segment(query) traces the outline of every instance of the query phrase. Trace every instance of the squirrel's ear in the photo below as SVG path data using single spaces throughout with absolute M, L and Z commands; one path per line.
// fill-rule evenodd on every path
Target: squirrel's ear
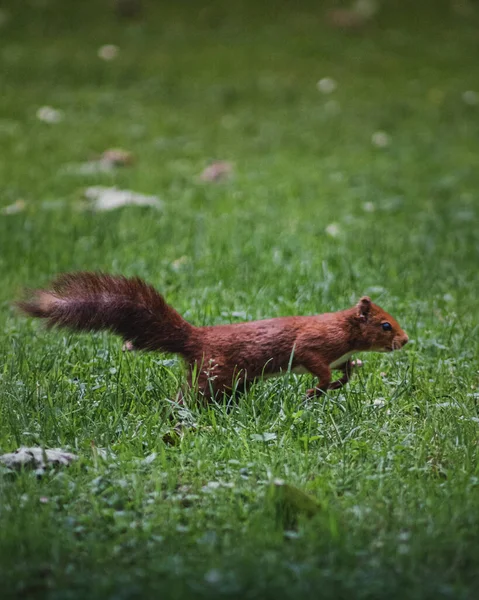
M 371 306 L 371 301 L 369 297 L 363 296 L 359 301 L 356 306 L 357 310 L 357 315 L 360 321 L 364 322 L 367 321 Z

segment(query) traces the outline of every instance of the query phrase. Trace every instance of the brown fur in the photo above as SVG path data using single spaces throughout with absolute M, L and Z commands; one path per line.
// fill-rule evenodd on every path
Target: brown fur
M 163 298 L 155 289 L 138 278 L 128 278 L 87 272 L 62 275 L 52 283 L 49 290 L 35 290 L 28 300 L 18 303 L 19 309 L 32 316 L 46 319 L 48 326 L 66 327 L 79 331 L 108 330 L 121 336 L 129 348 L 152 351 L 159 350 L 181 354 L 189 366 L 189 382 L 191 386 L 195 375 L 199 390 L 207 399 L 223 392 L 231 392 L 234 386 L 243 389 L 259 377 L 279 374 L 290 369 L 302 368 L 319 378 L 319 386 L 307 392 L 311 396 L 340 387 L 349 381 L 352 370 L 351 353 L 359 351 L 391 351 L 399 349 L 408 341 L 408 337 L 393 317 L 371 302 L 368 297 L 363 297 L 355 307 L 341 311 L 313 316 L 286 317 L 210 327 L 195 327 L 185 321 Z M 331 383 L 331 365 L 343 372 L 343 377 Z M 384 331 L 381 325 L 385 322 L 391 323 L 391 331 Z

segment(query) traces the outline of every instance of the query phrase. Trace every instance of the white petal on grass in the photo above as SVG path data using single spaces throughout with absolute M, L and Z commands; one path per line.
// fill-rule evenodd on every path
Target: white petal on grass
M 479 94 L 476 92 L 471 90 L 467 90 L 469 91 L 465 91 L 462 95 L 463 102 L 471 106 L 475 106 L 475 105 L 479 104 Z
M 317 88 L 321 93 L 326 94 L 330 94 L 334 92 L 337 88 L 337 82 L 333 79 L 329 77 L 327 77 L 320 79 L 317 83 Z
M 155 196 L 148 196 L 129 190 L 120 190 L 115 187 L 93 186 L 86 189 L 84 193 L 85 197 L 90 201 L 92 209 L 98 211 L 107 211 L 130 205 L 139 206 L 150 206 L 156 208 L 160 208 L 164 205 L 159 198 Z
M 331 223 L 325 228 L 325 232 L 330 236 L 334 238 L 338 237 L 341 233 L 341 229 L 337 223 Z
M 375 205 L 371 202 L 365 202 L 362 207 L 365 212 L 371 213 L 375 211 Z
M 97 53 L 99 58 L 106 61 L 110 61 L 115 59 L 119 55 L 119 50 L 118 46 L 112 44 L 108 44 L 100 47 Z
M 36 115 L 39 120 L 46 123 L 51 124 L 56 124 L 62 121 L 64 117 L 63 111 L 54 108 L 50 106 L 43 106 L 38 109 Z
M 377 131 L 373 133 L 371 137 L 371 141 L 373 145 L 379 148 L 384 148 L 389 146 L 391 142 L 390 136 L 387 133 L 383 131 Z

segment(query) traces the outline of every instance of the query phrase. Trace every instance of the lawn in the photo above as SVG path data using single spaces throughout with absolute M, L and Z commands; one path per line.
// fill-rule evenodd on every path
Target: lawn
M 479 590 L 479 329 L 478 320 L 479 198 L 479 9 L 463 15 L 445 2 L 388 2 L 364 32 L 344 32 L 324 24 L 324 5 L 317 2 L 148 2 L 143 21 L 118 21 L 106 2 L 23 1 L 5 7 L 1 26 L 0 207 L 16 206 L 0 216 L 0 452 L 10 452 L 22 445 L 69 448 L 81 458 L 69 468 L 36 476 L 34 472 L 0 473 L 0 576 L 3 598 L 94 599 L 169 598 L 476 598 Z M 297 375 L 257 383 L 237 406 L 197 407 L 192 401 L 180 412 L 171 405 L 185 374 L 180 361 L 168 355 L 122 354 L 120 340 L 109 335 L 78 335 L 46 330 L 11 308 L 25 286 L 43 286 L 59 271 L 91 269 L 145 277 L 193 324 L 215 324 L 293 314 L 312 314 L 349 307 L 366 293 L 397 318 L 412 339 L 405 351 L 391 355 L 363 355 L 364 365 L 347 388 L 316 401 L 304 399 L 312 378 Z M 93 185 L 112 185 L 161 198 L 162 208 L 132 206 L 106 212 L 81 210 L 84 189 Z M 104 173 L 80 173 L 77 165 L 113 146 L 133 152 L 135 164 Z M 299 507 L 286 520 L 277 479 L 308 494 L 320 507 L 312 517 Z M 203 182 L 198 176 L 213 159 L 232 162 L 235 176 L 220 182 Z M 61 112 L 59 123 L 43 122 L 36 113 L 47 105 Z M 97 55 L 104 44 L 118 45 L 118 57 L 108 62 Z M 171 430 L 171 411 L 187 425 L 179 438 Z

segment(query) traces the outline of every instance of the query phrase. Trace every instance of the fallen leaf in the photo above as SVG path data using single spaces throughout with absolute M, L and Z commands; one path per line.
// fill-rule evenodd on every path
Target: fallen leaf
M 380 148 L 384 148 L 389 146 L 391 141 L 389 136 L 386 132 L 382 131 L 378 131 L 374 133 L 373 132 L 371 139 L 372 144 L 377 147 Z
M 83 163 L 74 164 L 70 164 L 63 167 L 62 171 L 69 174 L 80 175 L 91 175 L 101 173 L 109 173 L 118 167 L 129 166 L 133 164 L 134 158 L 132 153 L 122 149 L 116 149 L 112 148 L 105 151 L 98 157 Z
M 363 27 L 372 19 L 379 9 L 379 5 L 377 0 L 356 0 L 351 9 L 332 9 L 326 13 L 326 17 L 329 24 L 334 27 L 346 30 L 357 30 Z
M 37 110 L 36 115 L 39 120 L 51 124 L 56 124 L 62 121 L 64 117 L 62 110 L 55 109 L 49 106 L 43 106 Z
M 251 434 L 250 437 L 251 440 L 254 441 L 266 442 L 275 440 L 277 438 L 277 434 L 272 432 L 263 432 L 265 433 L 257 434 Z
M 26 202 L 22 199 L 18 199 L 12 204 L 7 206 L 0 209 L 0 214 L 5 215 L 10 215 L 19 213 L 24 211 L 26 207 Z
M 334 238 L 339 236 L 341 232 L 339 225 L 335 223 L 331 223 L 325 228 L 325 232 L 330 236 Z
M 4 464 L 7 468 L 18 469 L 24 468 L 43 469 L 48 467 L 67 466 L 79 457 L 61 449 L 45 449 L 38 447 L 21 447 L 14 452 L 6 454 L 0 456 L 0 462 Z
M 330 94 L 334 92 L 337 88 L 337 82 L 333 79 L 329 77 L 324 77 L 317 82 L 317 89 L 324 94 Z
M 203 170 L 200 176 L 201 181 L 214 182 L 227 179 L 231 177 L 233 173 L 233 166 L 231 163 L 224 161 L 215 161 Z
M 110 61 L 115 59 L 119 55 L 119 50 L 118 46 L 112 44 L 108 44 L 100 47 L 97 53 L 99 58 L 106 61 Z
M 125 206 L 148 206 L 157 208 L 161 208 L 163 204 L 159 198 L 155 196 L 148 196 L 129 190 L 120 190 L 116 187 L 94 186 L 86 189 L 84 195 L 91 203 L 91 208 L 96 211 L 106 211 L 116 209 Z
M 104 162 L 109 163 L 115 166 L 129 166 L 134 162 L 134 158 L 132 153 L 126 150 L 119 148 L 112 148 L 104 151 L 101 156 L 99 160 Z

